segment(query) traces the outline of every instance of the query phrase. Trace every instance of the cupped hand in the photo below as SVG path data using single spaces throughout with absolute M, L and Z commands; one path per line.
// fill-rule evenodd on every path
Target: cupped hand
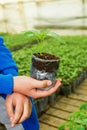
M 21 93 L 27 96 L 29 96 L 35 99 L 38 98 L 49 96 L 55 92 L 56 92 L 59 87 L 60 87 L 61 83 L 61 79 L 56 80 L 55 84 L 54 85 L 51 89 L 47 90 L 40 90 L 40 88 L 44 88 L 49 86 L 53 84 L 52 83 L 50 80 L 37 80 L 33 78 L 26 76 L 16 76 L 18 77 L 14 77 L 14 87 L 13 91 L 16 92 Z

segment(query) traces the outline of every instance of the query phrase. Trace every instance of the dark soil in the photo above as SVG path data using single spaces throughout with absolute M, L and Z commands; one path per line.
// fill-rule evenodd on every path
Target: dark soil
M 57 57 L 51 54 L 47 53 L 37 53 L 33 54 L 35 56 L 33 57 L 32 58 L 32 65 L 39 70 L 43 71 L 41 70 L 43 70 L 47 72 L 53 72 L 53 71 L 58 69 L 60 60 L 59 57 Z
M 56 56 L 48 53 L 35 53 L 34 55 L 39 58 L 47 60 L 56 60 L 60 58 Z

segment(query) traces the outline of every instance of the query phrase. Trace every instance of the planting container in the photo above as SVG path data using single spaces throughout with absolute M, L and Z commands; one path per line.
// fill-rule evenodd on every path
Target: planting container
M 72 93 L 73 91 L 74 93 L 77 87 L 77 82 L 75 78 L 74 80 L 73 80 L 70 82 L 71 86 Z
M 44 79 L 51 80 L 52 81 L 52 85 L 46 88 L 41 88 L 41 90 L 47 90 L 51 88 L 51 86 L 52 88 L 55 82 L 55 79 L 58 71 L 59 65 L 60 60 L 59 57 L 57 57 L 51 54 L 45 53 L 36 53 L 32 55 L 32 63 L 30 73 L 31 77 L 32 77 L 39 80 L 46 80 Z
M 70 93 L 71 95 L 72 90 L 72 86 L 69 84 L 63 84 L 61 87 L 60 93 L 65 96 L 67 97 Z
M 40 116 L 40 114 L 46 110 L 46 107 L 48 103 L 48 97 L 44 98 L 38 99 L 35 100 L 35 105 L 38 116 Z

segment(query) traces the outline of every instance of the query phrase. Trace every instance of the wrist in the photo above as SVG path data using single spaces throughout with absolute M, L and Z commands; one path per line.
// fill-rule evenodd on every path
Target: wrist
M 13 78 L 14 84 L 13 91 L 15 92 L 19 92 L 20 93 L 24 91 L 22 90 L 25 84 L 25 77 L 27 76 L 14 76 Z
M 18 91 L 19 86 L 18 88 L 19 85 L 18 80 L 18 76 L 14 76 L 13 79 L 14 85 L 13 86 L 13 90 L 14 92 L 18 92 L 19 90 Z

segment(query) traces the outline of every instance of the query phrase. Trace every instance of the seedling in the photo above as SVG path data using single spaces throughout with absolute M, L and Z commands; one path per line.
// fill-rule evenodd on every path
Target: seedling
M 59 43 L 65 44 L 64 43 L 64 42 L 59 35 L 54 32 L 51 31 L 47 29 L 43 29 L 45 30 L 32 30 L 25 33 L 25 35 L 31 38 L 33 39 L 31 40 L 36 40 L 37 42 L 37 43 L 41 44 L 40 52 L 42 52 L 44 42 L 46 39 L 50 39 L 51 38 L 56 40 L 60 42 Z

